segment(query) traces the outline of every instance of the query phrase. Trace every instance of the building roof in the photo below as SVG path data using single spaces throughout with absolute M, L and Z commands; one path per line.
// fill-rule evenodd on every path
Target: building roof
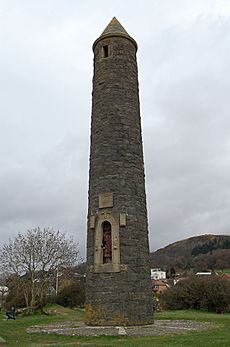
M 226 273 L 224 273 L 220 276 L 223 278 L 230 280 L 230 274 Z
M 134 44 L 137 50 L 137 44 L 135 40 L 131 37 L 121 24 L 116 18 L 117 17 L 113 17 L 109 24 L 107 26 L 102 33 L 93 44 L 93 50 L 98 41 L 99 41 L 104 38 L 110 37 L 112 36 L 125 37 L 131 40 Z

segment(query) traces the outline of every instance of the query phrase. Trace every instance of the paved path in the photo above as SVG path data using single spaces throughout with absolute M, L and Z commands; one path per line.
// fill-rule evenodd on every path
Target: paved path
M 72 336 L 122 336 L 154 336 L 168 334 L 202 330 L 207 329 L 211 327 L 210 323 L 202 323 L 193 321 L 179 320 L 156 320 L 154 324 L 150 325 L 140 326 L 88 326 L 83 323 L 85 322 L 69 322 L 57 323 L 46 325 L 39 325 L 28 328 L 27 331 L 29 333 L 46 333 L 50 334 L 52 333 L 61 335 Z

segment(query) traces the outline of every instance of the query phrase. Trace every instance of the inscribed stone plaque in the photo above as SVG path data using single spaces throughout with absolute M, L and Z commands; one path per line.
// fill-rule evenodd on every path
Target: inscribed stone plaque
M 126 226 L 126 213 L 120 213 L 120 226 Z
M 111 193 L 107 193 L 99 194 L 99 208 L 104 208 L 113 207 L 113 193 L 109 192 Z

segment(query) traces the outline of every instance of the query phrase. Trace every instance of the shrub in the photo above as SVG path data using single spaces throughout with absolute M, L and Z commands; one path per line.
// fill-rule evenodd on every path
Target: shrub
M 202 298 L 202 306 L 207 308 L 210 311 L 218 312 L 219 313 L 230 312 L 230 281 L 216 276 L 212 276 L 206 284 L 204 288 L 204 292 Z
M 18 308 L 25 307 L 26 305 L 25 299 L 23 293 L 15 288 L 14 287 L 11 291 L 10 289 L 5 299 L 4 306 L 6 310 L 8 310 L 13 306 L 17 307 Z
M 85 288 L 84 284 L 80 281 L 75 281 L 62 288 L 58 294 L 57 298 L 56 299 L 56 303 L 61 305 L 65 307 L 67 307 L 67 306 L 71 308 L 84 305 L 85 301 Z
M 18 308 L 26 306 L 26 302 L 23 287 L 25 288 L 27 284 L 26 281 L 22 280 L 19 276 L 14 275 L 10 275 L 6 280 L 6 284 L 9 289 L 5 299 L 4 305 L 7 310 L 14 306 Z
M 202 308 L 214 312 L 230 312 L 230 283 L 228 280 L 221 278 L 217 276 L 212 276 L 208 278 L 202 278 L 195 276 L 189 278 L 181 281 L 178 284 L 161 294 L 160 299 L 164 308 L 169 309 L 198 309 Z

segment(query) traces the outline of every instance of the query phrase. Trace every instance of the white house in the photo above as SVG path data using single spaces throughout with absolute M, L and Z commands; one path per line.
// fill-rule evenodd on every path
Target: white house
M 162 269 L 151 269 L 151 279 L 158 280 L 162 279 L 166 279 L 166 272 L 161 270 Z

